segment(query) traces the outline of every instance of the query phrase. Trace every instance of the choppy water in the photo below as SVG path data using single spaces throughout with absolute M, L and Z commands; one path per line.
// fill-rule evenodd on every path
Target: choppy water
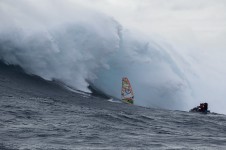
M 126 104 L 109 102 L 106 98 L 84 94 L 73 93 L 62 88 L 54 83 L 45 81 L 37 77 L 32 77 L 20 72 L 16 69 L 12 67 L 8 67 L 4 65 L 0 65 L 0 150 L 34 150 L 59 150 L 88 149 L 226 149 L 226 119 L 225 115 L 215 114 L 210 114 L 206 115 L 179 111 L 173 111 L 149 108 L 145 108 Z

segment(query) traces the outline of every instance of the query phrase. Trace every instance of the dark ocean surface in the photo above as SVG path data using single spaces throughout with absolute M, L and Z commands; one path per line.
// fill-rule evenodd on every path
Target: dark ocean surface
M 181 149 L 185 150 L 190 149 L 217 149 L 221 150 L 226 149 L 226 116 L 219 114 L 204 114 L 165 110 L 153 108 L 146 108 L 137 106 L 111 102 L 105 97 L 97 93 L 91 94 L 68 91 L 54 82 L 46 81 L 36 76 L 27 75 L 18 67 L 5 65 L 0 62 L 0 150 L 63 150 L 86 149 L 170 149 Z

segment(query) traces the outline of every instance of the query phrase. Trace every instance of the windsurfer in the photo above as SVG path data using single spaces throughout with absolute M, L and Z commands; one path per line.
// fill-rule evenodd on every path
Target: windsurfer
M 125 78 L 122 78 L 122 82 L 121 97 L 122 101 L 126 103 L 133 104 L 134 100 L 134 95 L 130 82 L 127 77 L 123 77 Z

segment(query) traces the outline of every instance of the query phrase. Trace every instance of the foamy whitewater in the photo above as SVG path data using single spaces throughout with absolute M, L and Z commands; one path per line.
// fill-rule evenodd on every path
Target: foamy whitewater
M 198 89 L 194 79 L 195 73 L 191 72 L 187 75 L 183 67 L 188 63 L 165 41 L 152 38 L 143 35 L 134 31 L 128 30 L 113 18 L 102 13 L 92 10 L 81 5 L 63 1 L 37 1 L 21 0 L 19 3 L 12 0 L 4 0 L 0 2 L 0 59 L 9 64 L 13 64 L 21 66 L 27 73 L 37 75 L 47 80 L 57 80 L 75 89 L 86 92 L 92 92 L 87 88 L 91 84 L 97 89 L 113 97 L 120 98 L 121 78 L 126 75 L 130 80 L 135 93 L 135 104 L 141 106 L 183 110 L 187 110 L 197 105 L 198 103 L 209 99 L 197 100 L 195 89 Z

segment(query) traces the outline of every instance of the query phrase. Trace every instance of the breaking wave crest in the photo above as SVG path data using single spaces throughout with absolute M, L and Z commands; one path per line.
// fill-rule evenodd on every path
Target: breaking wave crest
M 135 94 L 135 104 L 143 106 L 147 106 L 174 109 L 182 109 L 186 102 L 186 98 L 190 98 L 190 90 L 188 81 L 173 57 L 170 55 L 170 51 L 164 47 L 164 43 L 159 43 L 153 39 L 147 37 L 124 29 L 119 23 L 112 18 L 105 15 L 78 5 L 74 9 L 69 2 L 65 3 L 61 1 L 54 1 L 54 6 L 52 1 L 32 1 L 32 3 L 27 0 L 23 0 L 18 3 L 4 0 L 0 2 L 0 59 L 9 64 L 15 64 L 21 66 L 27 73 L 37 75 L 47 80 L 58 80 L 73 88 L 87 92 L 91 92 L 88 88 L 89 84 L 109 95 L 120 98 L 121 78 L 126 75 L 131 81 Z

